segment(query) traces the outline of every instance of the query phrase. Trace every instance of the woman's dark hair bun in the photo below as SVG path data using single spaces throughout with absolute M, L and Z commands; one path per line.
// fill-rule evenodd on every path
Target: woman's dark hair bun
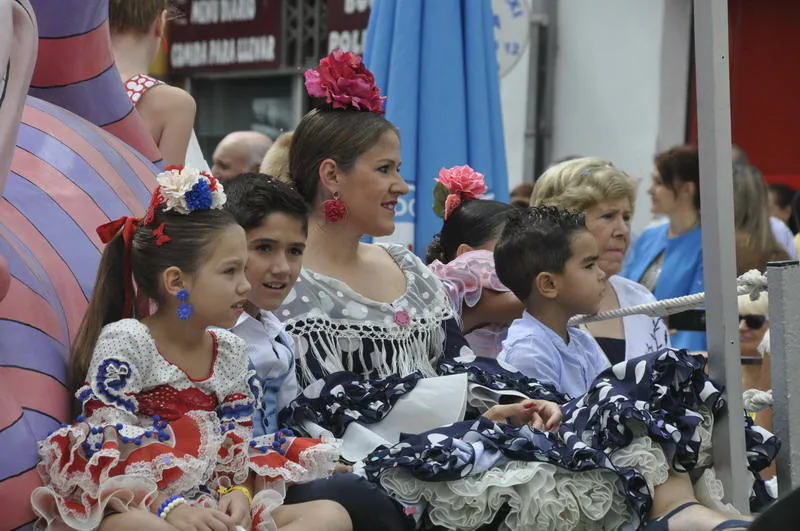
M 432 241 L 426 250 L 425 257 L 425 263 L 429 264 L 437 260 L 441 262 L 446 262 L 445 256 L 445 252 L 440 240 L 440 234 L 435 234 Z

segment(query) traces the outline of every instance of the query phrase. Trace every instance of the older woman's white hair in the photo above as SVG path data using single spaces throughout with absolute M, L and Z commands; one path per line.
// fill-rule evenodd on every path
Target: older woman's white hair
M 752 300 L 748 294 L 738 296 L 738 311 L 740 316 L 753 315 L 758 315 L 765 316 L 769 322 L 769 300 L 767 292 L 761 292 L 759 296 L 756 300 Z M 758 352 L 763 356 L 770 353 L 770 333 L 767 329 L 757 348 Z
M 738 307 L 739 315 L 762 315 L 768 318 L 768 311 L 769 301 L 767 292 L 761 292 L 756 300 L 752 300 L 749 294 L 741 295 L 738 298 Z
M 554 206 L 583 213 L 590 207 L 603 201 L 625 198 L 629 200 L 631 207 L 635 204 L 637 183 L 635 179 L 609 162 L 595 157 L 585 157 L 568 160 L 547 169 L 536 181 L 530 202 L 531 206 Z

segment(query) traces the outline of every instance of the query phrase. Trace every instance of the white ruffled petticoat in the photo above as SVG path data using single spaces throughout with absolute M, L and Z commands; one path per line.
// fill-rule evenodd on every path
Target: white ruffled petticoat
M 548 463 L 510 461 L 505 464 L 459 480 L 440 482 L 427 482 L 416 479 L 405 469 L 385 470 L 380 477 L 381 485 L 394 497 L 410 507 L 421 503 L 427 507 L 427 515 L 433 524 L 449 529 L 472 531 L 493 521 L 500 509 L 506 504 L 511 508 L 499 529 L 503 531 L 524 531 L 534 529 L 561 531 L 584 530 L 624 530 L 631 520 L 625 498 L 618 488 L 618 475 L 606 469 L 573 472 Z M 641 434 L 627 446 L 613 453 L 612 460 L 618 467 L 634 467 L 642 474 L 651 492 L 668 478 L 670 469 L 666 456 L 659 445 Z M 698 498 L 705 505 L 721 511 L 736 514 L 731 506 L 722 503 L 722 484 L 716 479 L 713 468 L 704 471 L 695 485 Z M 705 409 L 703 428 L 698 430 L 701 440 L 701 462 L 710 463 L 711 416 Z

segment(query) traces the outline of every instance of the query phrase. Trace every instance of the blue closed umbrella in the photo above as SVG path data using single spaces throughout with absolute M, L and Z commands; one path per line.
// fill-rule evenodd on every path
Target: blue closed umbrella
M 441 168 L 467 164 L 485 175 L 490 196 L 500 200 L 508 199 L 508 183 L 500 102 L 498 64 L 495 53 L 494 20 L 490 0 L 375 0 L 370 16 L 364 58 L 383 94 L 387 95 L 386 117 L 400 129 L 403 163 L 401 171 L 412 191 L 398 207 L 397 229 L 391 240 L 413 245 L 416 254 L 422 254 L 442 223 L 432 210 L 434 180 Z

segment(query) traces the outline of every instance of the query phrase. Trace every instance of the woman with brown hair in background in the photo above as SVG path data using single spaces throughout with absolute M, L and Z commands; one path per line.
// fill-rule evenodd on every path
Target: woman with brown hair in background
M 791 259 L 789 255 L 776 239 L 770 220 L 767 186 L 760 172 L 751 165 L 738 165 L 733 166 L 734 212 L 734 222 L 735 230 L 737 275 L 741 275 L 753 268 L 765 272 L 767 262 Z
M 642 284 L 653 292 L 657 300 L 679 297 L 704 291 L 702 238 L 700 224 L 699 165 L 698 151 L 696 146 L 685 145 L 676 147 L 656 155 L 652 178 L 652 185 L 648 191 L 652 201 L 651 213 L 667 215 L 669 222 L 646 229 L 634 243 L 625 262 L 621 275 Z M 678 332 L 671 337 L 672 347 L 700 351 L 706 350 L 706 338 L 703 314 L 698 310 L 670 317 L 670 328 L 679 328 L 678 321 L 683 321 Z

